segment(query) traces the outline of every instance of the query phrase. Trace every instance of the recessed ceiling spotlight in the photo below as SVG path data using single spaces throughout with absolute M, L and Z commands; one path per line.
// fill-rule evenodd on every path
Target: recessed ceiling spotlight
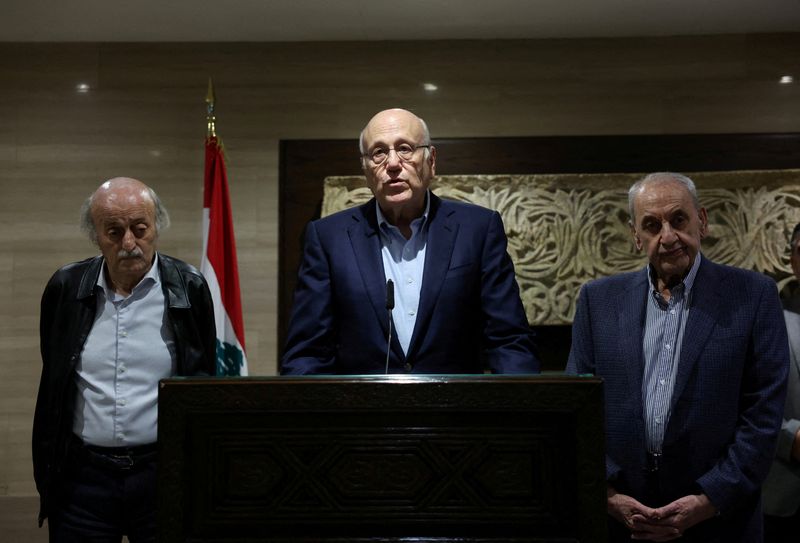
M 85 83 L 79 83 L 76 87 L 76 91 L 79 93 L 88 93 L 90 89 L 89 85 Z
M 434 92 L 438 90 L 438 86 L 435 83 L 427 82 L 422 84 L 423 88 L 426 92 Z
M 791 84 L 795 81 L 794 80 L 793 76 L 789 75 L 785 75 L 780 78 L 779 82 L 782 84 Z

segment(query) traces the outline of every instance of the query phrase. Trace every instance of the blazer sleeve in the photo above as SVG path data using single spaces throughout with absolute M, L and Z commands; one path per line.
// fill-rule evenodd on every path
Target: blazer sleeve
M 285 348 L 284 355 L 281 361 L 281 375 L 322 374 L 334 373 L 335 353 L 335 337 L 330 265 L 313 221 L 306 228 L 303 259 L 299 270 Z
M 795 313 L 784 312 L 789 342 L 790 363 L 787 380 L 787 396 L 782 424 L 778 439 L 776 457 L 792 466 L 796 471 L 800 472 L 800 464 L 792 458 L 791 453 L 796 434 L 800 428 L 800 409 L 800 374 L 798 370 L 800 363 L 797 347 L 800 343 L 800 329 L 798 325 L 800 321 Z
M 591 317 L 589 293 L 589 285 L 584 285 L 581 289 L 579 295 L 572 327 L 572 342 L 565 373 L 573 375 L 589 374 L 596 375 L 596 367 L 594 357 L 594 351 L 591 322 Z M 606 478 L 611 484 L 619 477 L 621 470 L 619 465 L 606 453 Z
M 572 375 L 585 374 L 595 374 L 596 370 L 594 365 L 593 348 L 592 343 L 588 291 L 586 284 L 580 290 L 572 325 L 572 339 L 570 351 L 565 372 Z
M 217 362 L 216 329 L 213 300 L 206 280 L 200 273 L 187 282 L 187 287 L 192 307 L 193 318 L 197 327 L 197 341 L 199 349 L 202 349 L 202 359 L 193 369 L 193 375 L 215 375 Z
M 715 506 L 722 512 L 730 510 L 754 493 L 758 492 L 774 457 L 777 433 L 781 423 L 786 392 L 786 383 L 789 360 L 788 341 L 780 302 L 774 284 L 769 280 L 760 281 L 753 309 L 754 317 L 748 350 L 743 371 L 739 404 L 738 422 L 730 445 L 720 459 L 711 469 L 699 477 L 697 482 Z
M 42 363 L 42 369 L 38 391 L 33 424 L 32 454 L 34 473 L 34 478 L 38 492 L 43 499 L 46 494 L 48 478 L 47 458 L 52 446 L 54 431 L 48 423 L 48 415 L 52 409 L 51 401 L 55 395 L 50 386 L 52 379 L 50 375 L 52 367 L 51 354 L 54 350 L 51 340 L 54 322 L 55 308 L 60 297 L 60 291 L 54 275 L 47 284 L 41 300 L 40 323 L 40 347 Z
M 540 363 L 537 355 L 533 338 L 533 332 L 530 327 L 521 301 L 513 264 L 507 250 L 507 241 L 501 217 L 497 212 L 493 212 L 490 219 L 483 249 L 481 276 L 481 304 L 484 317 L 484 336 L 489 365 L 493 373 L 539 373 Z

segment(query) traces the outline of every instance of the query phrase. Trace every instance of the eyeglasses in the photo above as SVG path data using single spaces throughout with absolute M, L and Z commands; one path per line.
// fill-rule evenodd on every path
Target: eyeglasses
M 369 159 L 374 165 L 379 165 L 385 162 L 388 158 L 391 151 L 395 151 L 398 157 L 402 161 L 407 162 L 412 160 L 417 149 L 430 147 L 430 145 L 418 145 L 402 144 L 396 147 L 378 147 L 366 154 L 361 156 Z

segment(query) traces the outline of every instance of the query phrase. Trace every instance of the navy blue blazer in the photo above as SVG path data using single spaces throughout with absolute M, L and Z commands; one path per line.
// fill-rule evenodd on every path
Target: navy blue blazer
M 534 373 L 540 371 L 532 335 L 520 298 L 501 218 L 497 212 L 473 205 L 442 200 L 430 193 L 427 246 L 417 319 L 406 356 L 392 333 L 389 373 L 483 373 L 486 367 L 497 373 Z M 303 260 L 300 268 L 281 372 L 285 374 L 384 374 L 388 332 L 388 313 L 386 307 L 386 283 L 382 261 L 375 200 L 312 222 L 307 227 Z
M 755 272 L 719 265 L 702 257 L 692 292 L 690 309 L 678 365 L 670 415 L 663 442 L 663 466 L 657 475 L 657 484 L 646 474 L 642 383 L 644 366 L 642 341 L 649 284 L 646 270 L 600 279 L 586 284 L 581 290 L 573 326 L 572 346 L 566 371 L 573 373 L 591 373 L 604 378 L 606 422 L 607 479 L 617 490 L 655 508 L 690 494 L 705 493 L 722 515 L 698 526 L 695 531 L 708 530 L 708 540 L 739 541 L 761 541 L 760 487 L 770 467 L 782 418 L 789 356 L 786 331 L 776 286 L 773 280 Z

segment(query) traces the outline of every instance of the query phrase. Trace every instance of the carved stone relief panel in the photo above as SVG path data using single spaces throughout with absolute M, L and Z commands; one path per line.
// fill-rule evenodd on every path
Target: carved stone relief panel
M 472 175 L 438 176 L 430 186 L 439 197 L 472 203 L 497 210 L 503 219 L 523 301 L 530 325 L 571 324 L 579 289 L 586 281 L 611 274 L 639 269 L 646 264 L 646 257 L 634 249 L 629 227 L 627 189 L 644 174 L 600 174 Z M 800 170 L 747 171 L 687 173 L 697 184 L 700 203 L 708 210 L 710 227 L 702 248 L 703 253 L 714 261 L 765 273 L 775 278 L 780 289 L 792 279 L 787 244 L 794 225 L 800 222 Z M 322 216 L 365 202 L 372 196 L 362 176 L 325 178 Z

